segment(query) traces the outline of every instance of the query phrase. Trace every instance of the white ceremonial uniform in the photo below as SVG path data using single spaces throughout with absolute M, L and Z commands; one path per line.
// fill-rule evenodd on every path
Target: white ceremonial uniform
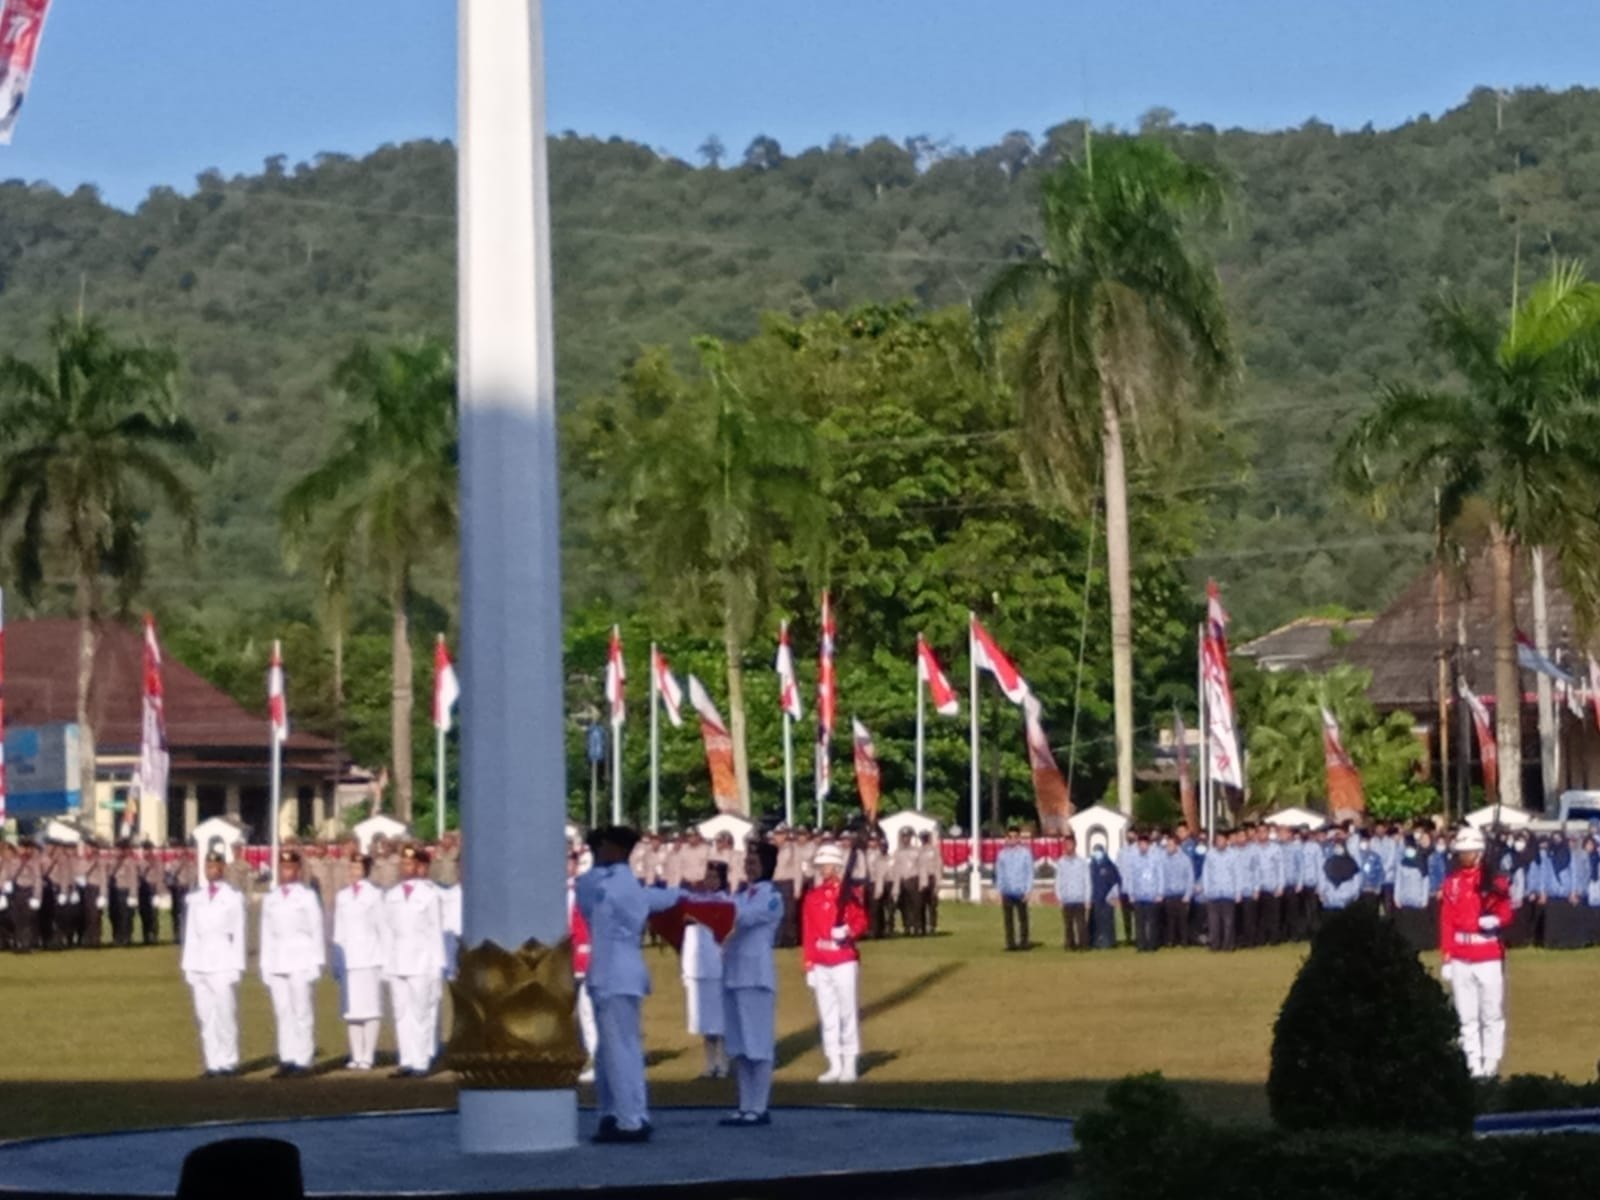
M 724 1031 L 723 996 L 722 992 L 723 958 L 721 950 L 711 930 L 702 924 L 691 922 L 685 925 L 681 959 L 681 968 L 687 1008 L 687 1032 L 693 1035 L 720 1037 Z
M 322 905 L 314 892 L 303 884 L 292 883 L 272 888 L 263 898 L 260 923 L 259 971 L 271 995 L 277 1031 L 277 1053 L 281 1065 L 310 1068 L 315 1054 L 315 1027 L 314 986 L 326 963 L 326 946 Z
M 383 975 L 389 985 L 401 1069 L 428 1071 L 436 1052 L 442 976 L 445 967 L 443 913 L 437 887 L 426 879 L 404 880 L 385 893 Z
M 649 914 L 670 909 L 684 897 L 679 888 L 644 888 L 623 863 L 596 867 L 576 878 L 575 901 L 590 930 L 592 952 L 587 983 L 594 1005 L 599 1038 L 596 1054 L 596 1083 L 600 1118 L 612 1117 L 621 1131 L 637 1131 L 649 1121 L 640 1022 L 641 1000 L 651 992 L 650 977 L 639 948 Z
M 232 1071 L 240 1065 L 236 989 L 246 967 L 246 925 L 243 898 L 237 890 L 221 883 L 204 883 L 187 897 L 180 966 L 191 989 L 206 1071 Z
M 369 881 L 358 881 L 340 890 L 335 897 L 333 932 L 335 968 L 341 987 L 341 1005 L 349 1036 L 351 1065 L 364 1069 L 373 1066 L 382 1011 L 381 992 L 385 914 L 383 891 Z
M 761 881 L 751 885 L 734 896 L 736 915 L 733 929 L 722 947 L 726 1051 L 731 1058 L 739 1093 L 738 1108 L 741 1113 L 765 1114 L 769 1103 L 775 1055 L 776 977 L 773 960 L 773 947 L 784 917 L 783 898 L 771 882 Z

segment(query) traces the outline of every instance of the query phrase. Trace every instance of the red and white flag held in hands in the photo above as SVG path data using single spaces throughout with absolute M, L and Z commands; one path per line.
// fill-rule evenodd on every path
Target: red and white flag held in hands
M 683 697 L 681 688 L 672 673 L 667 658 L 657 648 L 654 652 L 653 670 L 655 674 L 656 688 L 669 722 L 676 728 L 682 725 L 681 706 Z
M 919 682 L 927 685 L 936 712 L 942 716 L 953 717 L 959 714 L 960 707 L 958 697 L 941 667 L 934 652 L 920 633 L 917 642 L 917 669 Z
M 268 704 L 271 735 L 280 744 L 286 741 L 289 734 L 289 724 L 280 641 L 274 640 L 268 676 Z
M 625 698 L 626 673 L 619 627 L 614 625 L 611 633 L 605 677 L 605 691 L 611 725 L 615 729 L 623 725 L 626 719 Z
M 972 614 L 970 618 L 971 652 L 979 669 L 987 671 L 993 675 L 1006 697 L 1015 704 L 1021 705 L 1030 692 L 1027 682 L 976 617 Z
M 434 660 L 433 724 L 437 730 L 448 731 L 451 727 L 453 710 L 459 699 L 460 693 L 459 680 L 448 651 L 443 634 L 437 636 Z
M 775 666 L 779 684 L 780 711 L 792 720 L 797 721 L 803 716 L 802 704 L 788 632 L 787 621 L 780 624 L 780 634 Z

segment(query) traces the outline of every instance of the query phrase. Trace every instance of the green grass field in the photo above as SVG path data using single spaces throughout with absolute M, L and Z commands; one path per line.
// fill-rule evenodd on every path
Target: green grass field
M 1219 956 L 1195 949 L 1140 956 L 1128 949 L 1070 956 L 1055 947 L 1060 925 L 1054 911 L 1036 908 L 1034 936 L 1049 942 L 1023 955 L 1002 952 L 999 910 L 945 905 L 939 937 L 867 945 L 863 981 L 865 1077 L 853 1088 L 823 1087 L 812 1082 L 823 1067 L 810 998 L 793 953 L 780 952 L 778 1103 L 818 1101 L 1072 1113 L 1097 1101 L 1107 1082 L 1133 1072 L 1161 1070 L 1210 1115 L 1243 1120 L 1262 1118 L 1272 1021 L 1305 949 L 1297 946 Z M 332 982 L 320 985 L 318 1043 L 325 1071 L 310 1080 L 271 1081 L 273 1032 L 266 990 L 253 974 L 241 986 L 242 1049 L 252 1073 L 235 1080 L 203 1081 L 189 997 L 170 947 L 0 957 L 0 1009 L 6 1028 L 0 1047 L 0 1138 L 225 1119 L 450 1105 L 454 1090 L 447 1076 L 411 1082 L 342 1072 L 345 1044 Z M 1600 952 L 1525 952 L 1514 954 L 1510 970 L 1508 1071 L 1592 1076 L 1600 1043 L 1589 1015 Z M 651 952 L 657 992 L 645 1006 L 653 1103 L 725 1103 L 731 1086 L 694 1080 L 702 1065 L 699 1043 L 685 1033 L 676 955 Z M 1349 1029 L 1351 1053 L 1360 1053 L 1361 1030 Z

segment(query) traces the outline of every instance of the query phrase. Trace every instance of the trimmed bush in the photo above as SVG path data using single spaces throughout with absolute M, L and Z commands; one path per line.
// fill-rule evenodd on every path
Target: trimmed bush
M 1459 1025 L 1450 1001 L 1393 925 L 1379 916 L 1374 906 L 1364 902 L 1331 917 L 1319 932 L 1276 1020 L 1267 1089 L 1273 1120 L 1287 1130 L 1368 1130 L 1462 1136 L 1471 1133 L 1474 1105 L 1473 1085 L 1459 1043 Z

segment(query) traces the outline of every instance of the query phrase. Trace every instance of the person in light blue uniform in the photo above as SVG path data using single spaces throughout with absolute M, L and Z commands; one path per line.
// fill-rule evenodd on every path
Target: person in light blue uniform
M 1536 863 L 1537 881 L 1529 887 L 1536 888 L 1543 911 L 1543 945 L 1549 949 L 1581 949 L 1586 941 L 1581 901 L 1587 884 L 1587 858 L 1573 852 L 1572 846 L 1559 834 L 1548 838 Z
M 1159 852 L 1162 868 L 1162 939 L 1165 946 L 1180 947 L 1190 943 L 1190 907 L 1194 892 L 1195 874 L 1190 858 L 1182 849 L 1176 836 L 1168 835 L 1163 838 Z
M 1210 846 L 1203 830 L 1190 837 L 1185 853 L 1190 862 L 1194 884 L 1191 890 L 1190 917 L 1188 944 L 1198 946 L 1207 939 L 1207 911 L 1200 887 L 1205 863 L 1209 856 Z
M 1398 930 L 1416 952 L 1438 948 L 1437 924 L 1431 920 L 1428 872 L 1429 854 L 1414 838 L 1407 841 L 1398 859 L 1393 892 L 1393 919 Z
M 1379 836 L 1374 839 L 1374 848 L 1382 865 L 1383 875 L 1380 887 L 1380 901 L 1384 911 L 1392 911 L 1395 902 L 1394 891 L 1398 866 L 1404 843 L 1397 826 L 1391 824 L 1379 829 Z
M 1207 947 L 1214 952 L 1233 952 L 1236 948 L 1236 906 L 1239 899 L 1238 858 L 1227 833 L 1219 831 L 1215 836 L 1211 850 L 1205 857 L 1200 887 L 1207 914 Z
M 1378 837 L 1367 837 L 1357 859 L 1361 879 L 1360 892 L 1362 897 L 1381 904 L 1384 882 L 1384 870 L 1383 859 L 1378 847 Z
M 1349 853 L 1344 833 L 1340 831 L 1334 835 L 1331 853 L 1324 864 L 1322 878 L 1319 884 L 1319 897 L 1321 909 L 1326 913 L 1341 911 L 1357 901 L 1361 897 L 1362 883 L 1361 870 Z
M 1090 863 L 1091 898 L 1090 927 L 1091 945 L 1096 949 L 1112 949 L 1116 945 L 1115 910 L 1120 894 L 1121 876 L 1104 846 L 1095 846 L 1091 852 Z
M 1260 853 L 1253 825 L 1234 832 L 1230 840 L 1230 848 L 1234 851 L 1237 901 L 1236 942 L 1239 947 L 1252 948 L 1259 944 Z
M 1320 922 L 1320 887 L 1326 855 L 1326 832 L 1320 829 L 1313 833 L 1308 831 L 1297 844 L 1296 862 L 1297 880 L 1302 911 L 1299 935 L 1305 940 L 1315 935 Z
M 1023 841 L 1020 829 L 1013 827 L 1007 830 L 1005 843 L 997 855 L 994 867 L 995 886 L 1002 902 L 1007 951 L 1024 950 L 1030 947 L 1028 900 L 1035 882 L 1035 867 L 1032 847 Z
M 1585 889 L 1585 928 L 1587 944 L 1593 945 L 1600 941 L 1600 840 L 1593 833 L 1582 842 L 1582 850 L 1587 866 L 1587 883 Z
M 1258 865 L 1260 890 L 1258 896 L 1259 945 L 1275 945 L 1281 942 L 1286 922 L 1284 906 L 1288 884 L 1285 855 L 1278 828 L 1270 824 L 1263 824 L 1258 837 Z
M 1055 893 L 1062 910 L 1064 950 L 1072 951 L 1085 951 L 1089 948 L 1088 917 L 1092 896 L 1089 861 L 1078 854 L 1075 836 L 1069 832 L 1062 840 L 1063 853 L 1056 861 Z
M 784 915 L 784 899 L 771 881 L 777 865 L 777 846 L 752 840 L 747 847 L 745 865 L 746 884 L 733 896 L 736 920 L 722 947 L 722 980 L 724 1011 L 724 1051 L 730 1060 L 737 1089 L 737 1109 L 719 1123 L 727 1126 L 740 1127 L 770 1124 L 769 1106 L 775 1054 L 776 977 L 772 952 Z
M 1164 881 L 1163 856 L 1153 848 L 1149 831 L 1141 829 L 1136 836 L 1134 847 L 1122 872 L 1125 891 L 1133 903 L 1135 926 L 1135 943 L 1139 952 L 1153 952 L 1160 946 L 1159 925 L 1161 907 L 1164 897 Z

